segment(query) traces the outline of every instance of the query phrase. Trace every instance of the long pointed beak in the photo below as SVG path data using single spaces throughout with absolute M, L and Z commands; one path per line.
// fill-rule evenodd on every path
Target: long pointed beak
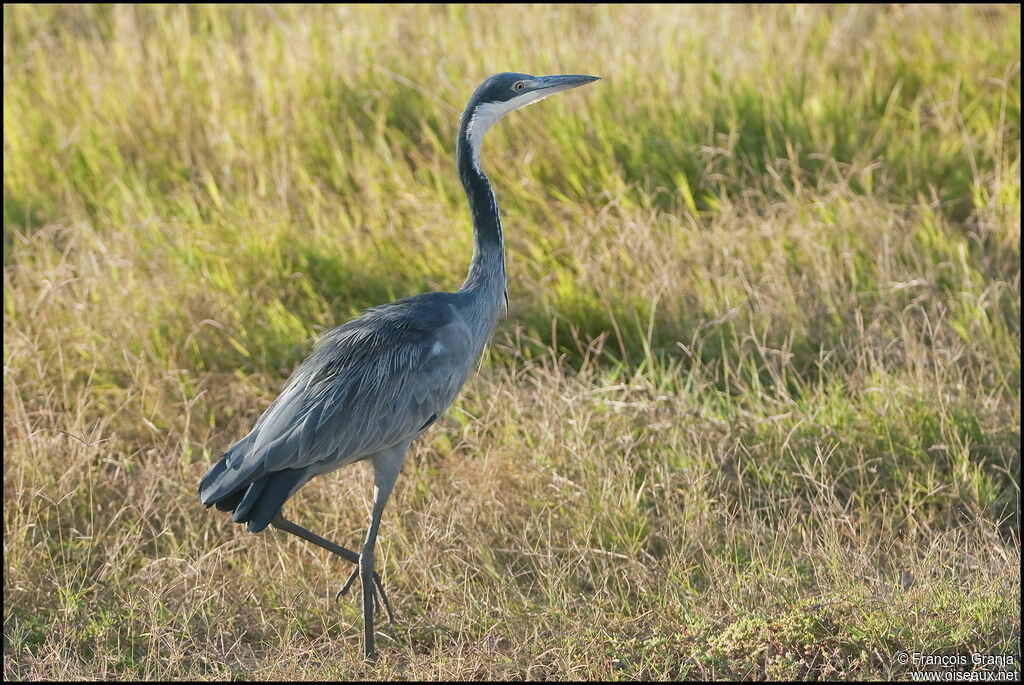
M 599 77 L 587 75 L 555 75 L 536 77 L 530 84 L 530 90 L 546 96 L 562 91 L 580 86 L 600 79 Z
M 515 98 L 512 102 L 515 109 L 519 109 L 539 101 L 553 94 L 598 80 L 599 77 L 584 75 L 556 75 L 536 77 L 528 82 L 528 90 L 521 96 Z

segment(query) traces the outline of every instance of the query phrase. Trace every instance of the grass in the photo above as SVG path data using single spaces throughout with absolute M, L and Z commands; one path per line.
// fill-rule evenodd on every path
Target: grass
M 4 679 L 502 679 L 909 678 L 896 654 L 1011 654 L 1020 671 L 1020 8 L 974 7 L 413 6 L 261 7 L 4 6 Z M 453 164 L 457 117 L 474 86 L 496 70 L 602 75 L 603 81 L 515 114 L 488 135 L 484 162 L 504 212 L 511 310 L 452 410 L 411 451 L 385 515 L 377 555 L 399 623 L 378 623 L 378 665 L 362 664 L 358 600 L 332 601 L 350 569 L 311 546 L 272 531 L 253 537 L 197 501 L 198 477 L 262 413 L 317 335 L 371 305 L 428 289 L 457 289 L 469 262 L 471 226 Z M 365 535 L 371 488 L 361 466 L 310 482 L 286 507 L 290 517 L 351 548 Z

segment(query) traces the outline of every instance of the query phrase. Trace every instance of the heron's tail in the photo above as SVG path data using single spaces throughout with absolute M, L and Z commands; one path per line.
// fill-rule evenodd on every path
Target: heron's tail
M 288 498 L 309 478 L 308 469 L 288 469 L 268 473 L 262 469 L 248 470 L 241 468 L 232 468 L 232 462 L 242 461 L 236 451 L 249 449 L 251 440 L 244 439 L 227 451 L 222 458 L 210 468 L 200 481 L 199 494 L 201 500 L 207 507 L 216 506 L 219 510 L 232 512 L 233 522 L 247 524 L 247 529 L 253 533 L 261 531 L 268 526 Z

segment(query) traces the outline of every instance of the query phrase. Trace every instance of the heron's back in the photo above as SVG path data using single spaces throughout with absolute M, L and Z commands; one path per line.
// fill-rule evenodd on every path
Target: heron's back
M 376 454 L 421 434 L 446 410 L 465 381 L 491 330 L 482 333 L 473 316 L 466 316 L 464 293 L 427 293 L 368 310 L 355 319 L 325 333 L 312 355 L 294 371 L 281 394 L 257 421 L 251 432 L 229 449 L 199 483 L 202 503 L 233 512 L 233 519 L 256 532 L 267 526 L 287 499 L 310 478 Z

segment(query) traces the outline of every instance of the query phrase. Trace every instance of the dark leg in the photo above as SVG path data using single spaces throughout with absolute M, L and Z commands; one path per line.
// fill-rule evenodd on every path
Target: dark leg
M 374 582 L 379 591 L 380 599 L 384 605 L 388 615 L 389 623 L 394 625 L 394 617 L 385 593 L 384 593 L 379 576 L 375 570 L 373 574 Z M 336 601 L 342 596 L 346 594 L 360 573 L 360 568 L 357 560 L 356 565 L 346 582 L 336 595 Z M 375 595 L 374 600 L 375 604 L 374 609 L 374 615 L 379 614 L 379 606 L 377 603 L 377 598 Z
M 279 513 L 270 523 L 274 527 L 297 536 L 331 552 L 356 565 L 356 569 L 343 588 L 336 596 L 336 600 L 347 591 L 359 569 L 360 555 L 355 552 L 330 541 L 286 519 Z M 393 615 L 378 574 L 374 572 L 371 579 L 371 588 L 375 588 L 387 610 L 390 623 L 394 622 Z M 375 612 L 379 613 L 379 608 L 376 604 L 377 598 L 374 593 L 372 601 L 374 605 Z
M 373 580 L 376 575 L 374 553 L 376 539 L 384 508 L 392 490 L 403 462 L 408 443 L 375 455 L 373 459 L 375 485 L 374 490 L 374 501 L 370 525 L 366 541 L 359 557 L 358 569 L 362 584 L 363 600 L 365 659 L 372 661 L 376 659 L 374 645 L 373 612 L 374 601 Z M 351 584 L 352 578 L 344 589 Z

